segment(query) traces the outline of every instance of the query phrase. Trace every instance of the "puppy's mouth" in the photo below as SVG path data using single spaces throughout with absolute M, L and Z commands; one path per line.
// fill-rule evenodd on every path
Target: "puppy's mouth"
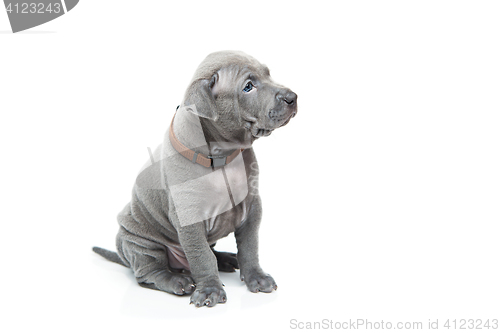
M 252 118 L 250 119 L 244 119 L 244 127 L 248 130 L 249 130 L 252 136 L 256 138 L 267 136 L 268 136 L 272 133 L 273 129 L 264 128 L 259 125 L 257 121 L 257 118 Z
M 250 129 L 251 134 L 256 138 L 268 136 L 272 133 L 273 130 L 266 129 L 254 127 Z
M 293 111 L 280 126 L 279 124 L 279 127 L 282 127 L 288 124 L 291 119 L 291 118 L 295 117 L 295 116 L 297 112 L 295 111 Z
M 285 126 L 296 114 L 295 110 L 288 114 L 281 117 L 275 117 L 272 122 L 268 125 L 262 125 L 260 119 L 254 117 L 250 117 L 244 118 L 244 127 L 250 131 L 253 137 L 257 138 L 262 137 L 268 136 L 276 129 Z

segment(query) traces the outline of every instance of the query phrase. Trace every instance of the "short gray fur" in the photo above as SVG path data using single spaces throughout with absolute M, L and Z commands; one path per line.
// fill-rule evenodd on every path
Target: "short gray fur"
M 261 200 L 257 190 L 237 187 L 231 198 L 244 194 L 243 200 L 217 216 L 195 223 L 181 225 L 176 208 L 181 200 L 191 200 L 189 193 L 199 196 L 200 189 L 193 186 L 174 202 L 170 187 L 201 177 L 210 169 L 197 164 L 177 153 L 170 143 L 167 130 L 163 143 L 154 152 L 154 163 L 148 163 L 139 176 L 132 193 L 132 199 L 118 215 L 119 231 L 116 239 L 117 253 L 94 247 L 95 252 L 112 261 L 120 263 L 132 269 L 139 285 L 178 295 L 191 295 L 191 302 L 198 306 L 211 306 L 226 302 L 226 295 L 218 271 L 233 271 L 240 268 L 240 276 L 251 292 L 271 292 L 277 288 L 274 279 L 263 271 L 259 263 L 258 252 L 258 232 L 262 214 Z M 257 185 L 255 178 L 259 173 L 252 144 L 258 137 L 270 135 L 273 130 L 286 124 L 297 112 L 297 96 L 291 90 L 273 82 L 266 67 L 253 58 L 241 52 L 231 51 L 221 51 L 209 55 L 198 68 L 187 90 L 182 105 L 185 111 L 176 113 L 173 125 L 175 136 L 187 147 L 205 155 L 229 156 L 236 148 L 244 148 L 242 155 L 244 166 L 242 170 L 231 171 L 230 181 L 244 176 L 247 184 Z M 218 252 L 213 249 L 215 242 L 232 232 L 236 235 L 238 254 Z M 249 92 L 243 91 L 250 79 L 254 88 Z M 213 207 L 201 207 L 209 211 Z M 185 108 L 193 104 L 196 108 Z

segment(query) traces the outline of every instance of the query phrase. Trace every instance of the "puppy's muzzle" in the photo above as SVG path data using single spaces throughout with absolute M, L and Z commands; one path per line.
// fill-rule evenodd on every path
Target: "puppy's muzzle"
M 280 90 L 276 95 L 276 107 L 269 111 L 268 116 L 274 128 L 277 128 L 285 125 L 289 122 L 291 118 L 295 116 L 297 112 L 297 96 L 292 90 L 286 89 L 288 90 Z

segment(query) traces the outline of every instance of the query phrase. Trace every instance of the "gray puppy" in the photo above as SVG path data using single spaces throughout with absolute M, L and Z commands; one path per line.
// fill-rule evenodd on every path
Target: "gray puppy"
M 289 89 L 273 82 L 267 67 L 242 52 L 224 51 L 210 54 L 199 66 L 187 90 L 182 104 L 178 109 L 161 145 L 157 148 L 138 176 L 132 194 L 132 199 L 118 215 L 119 231 L 116 239 L 117 253 L 95 247 L 94 251 L 110 260 L 132 268 L 138 283 L 142 286 L 178 295 L 191 294 L 191 302 L 198 306 L 211 306 L 226 302 L 226 296 L 218 271 L 233 271 L 240 268 L 240 276 L 251 292 L 270 292 L 278 287 L 273 278 L 260 268 L 258 256 L 258 232 L 262 211 L 257 186 L 258 167 L 252 145 L 257 138 L 270 135 L 273 130 L 286 124 L 297 112 L 297 95 Z M 218 252 L 213 249 L 216 241 L 235 232 L 238 254 Z

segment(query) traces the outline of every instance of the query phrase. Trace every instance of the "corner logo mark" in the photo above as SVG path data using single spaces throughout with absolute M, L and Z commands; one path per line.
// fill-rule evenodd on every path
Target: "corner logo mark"
M 8 0 L 4 0 L 4 2 L 13 33 L 29 29 L 45 23 L 65 14 L 75 7 L 80 0 Z

